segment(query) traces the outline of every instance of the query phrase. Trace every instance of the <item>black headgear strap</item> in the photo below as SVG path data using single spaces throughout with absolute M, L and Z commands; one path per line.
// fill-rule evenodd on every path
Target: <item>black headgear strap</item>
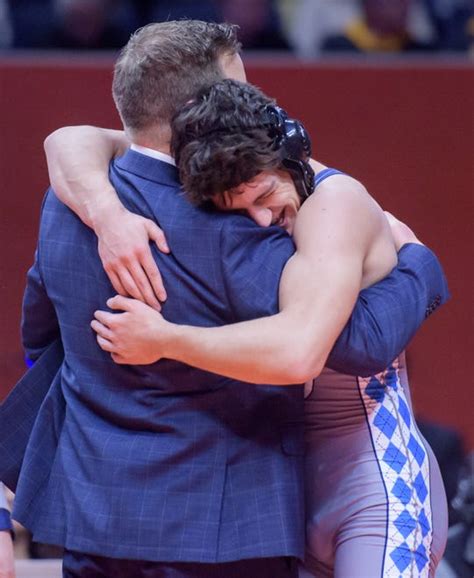
M 297 120 L 289 118 L 286 112 L 281 108 L 275 105 L 269 105 L 264 109 L 267 116 L 271 134 L 275 139 L 275 147 L 281 151 L 282 166 L 290 173 L 294 182 L 299 195 L 303 201 L 314 192 L 315 184 L 315 175 L 313 170 L 309 163 L 311 156 L 311 141 L 308 133 L 301 122 Z

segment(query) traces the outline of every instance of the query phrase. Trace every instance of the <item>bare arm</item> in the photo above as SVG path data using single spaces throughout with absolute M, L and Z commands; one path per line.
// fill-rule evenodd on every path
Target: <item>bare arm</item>
M 124 132 L 87 126 L 61 128 L 48 136 L 44 144 L 52 187 L 58 198 L 80 217 L 85 224 L 93 229 L 99 238 L 98 249 L 104 268 L 117 292 L 125 296 L 129 295 L 159 309 L 159 302 L 167 298 L 160 275 L 150 250 L 149 241 L 154 241 L 162 252 L 169 252 L 162 230 L 152 221 L 130 212 L 124 208 L 108 178 L 109 164 L 114 157 L 122 155 L 130 144 Z
M 99 334 L 99 343 L 106 350 L 111 352 L 118 363 L 150 363 L 161 357 L 171 358 L 210 371 L 253 383 L 271 383 L 277 385 L 302 382 L 319 374 L 334 343 L 350 315 L 361 286 L 364 260 L 374 235 L 372 207 L 365 192 L 356 186 L 350 186 L 336 195 L 329 191 L 310 198 L 299 212 L 294 234 L 298 251 L 285 267 L 280 286 L 280 313 L 271 317 L 215 328 L 203 328 L 172 325 L 135 302 L 118 298 L 108 306 L 127 309 L 123 316 L 98 311 L 93 326 Z
M 121 155 L 128 148 L 129 143 L 123 131 L 105 129 L 89 126 L 77 126 L 60 128 L 47 137 L 44 144 L 47 160 L 50 182 L 58 198 L 80 217 L 85 224 L 92 228 L 106 210 L 114 212 L 124 210 L 114 189 L 108 180 L 108 169 L 110 161 L 117 156 Z

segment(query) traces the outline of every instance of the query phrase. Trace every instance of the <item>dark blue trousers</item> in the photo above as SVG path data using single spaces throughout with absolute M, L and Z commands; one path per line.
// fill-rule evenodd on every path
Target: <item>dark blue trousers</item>
M 211 564 L 193 563 L 173 563 L 115 559 L 65 550 L 63 564 L 63 578 L 297 578 L 297 563 L 295 559 L 283 557 L 244 560 L 232 562 Z

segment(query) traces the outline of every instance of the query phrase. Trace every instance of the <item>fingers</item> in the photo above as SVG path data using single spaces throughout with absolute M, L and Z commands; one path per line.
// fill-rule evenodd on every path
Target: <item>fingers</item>
M 113 334 L 107 326 L 95 319 L 93 320 L 92 320 L 90 324 L 92 328 L 97 334 L 100 337 L 105 340 L 106 340 L 111 343 L 113 342 Z
M 115 290 L 121 295 L 126 296 L 130 296 L 146 303 L 156 310 L 161 311 L 161 306 L 160 301 L 166 300 L 167 296 L 160 273 L 149 248 L 141 254 L 136 255 L 135 259 L 130 261 L 126 264 L 116 265 L 107 265 L 106 270 L 107 274 Z
M 118 271 L 116 272 L 126 292 L 125 294 L 130 296 L 141 301 L 145 301 L 144 295 L 141 292 L 134 278 L 128 269 L 123 267 Z
M 97 333 L 96 338 L 100 348 L 109 353 L 117 354 L 117 349 L 118 349 L 113 340 L 114 336 L 113 332 L 105 325 L 97 320 L 98 318 L 104 319 L 108 319 L 107 315 L 113 317 L 113 313 L 108 313 L 105 311 L 96 311 L 94 314 L 96 318 L 91 321 L 91 326 L 93 330 Z
M 102 323 L 94 319 L 90 324 L 93 330 L 97 333 L 96 338 L 97 342 L 102 349 L 107 352 L 112 353 L 116 353 L 117 349 L 113 342 L 113 333 Z M 106 313 L 104 312 L 96 312 L 96 317 L 98 313 Z
M 150 239 L 154 241 L 160 251 L 169 254 L 170 250 L 163 232 L 153 221 L 147 220 L 146 227 Z
M 131 296 L 146 303 L 155 309 L 160 310 L 159 301 L 166 299 L 166 293 L 164 289 L 162 279 L 152 255 L 150 241 L 154 242 L 160 251 L 166 254 L 170 252 L 164 233 L 156 223 L 142 216 L 124 210 L 111 222 L 106 220 L 105 225 L 98 232 L 98 245 L 99 255 L 109 278 L 114 288 L 119 294 Z
M 110 353 L 114 353 L 115 349 L 114 345 L 109 341 L 108 340 L 103 338 L 99 335 L 98 334 L 96 338 L 100 347 L 105 351 Z
M 161 310 L 161 306 L 155 294 L 154 289 L 151 284 L 149 278 L 143 269 L 141 264 L 133 262 L 130 266 L 129 272 L 142 296 L 144 302 L 155 309 Z M 159 283 L 158 285 L 162 293 L 165 291 Z M 155 263 L 155 270 L 158 271 Z M 154 262 L 150 255 L 150 259 Z
M 113 334 L 106 326 L 96 320 L 91 321 L 91 326 L 97 334 L 96 338 L 97 342 L 101 349 L 111 354 L 111 356 L 114 362 L 120 364 L 126 364 L 127 362 L 125 358 L 117 352 L 117 346 L 112 342 Z M 105 313 L 99 311 L 98 313 Z
M 127 292 L 123 286 L 118 275 L 116 274 L 114 270 L 109 267 L 110 268 L 105 268 L 107 275 L 115 290 L 116 291 L 121 295 L 127 295 Z
M 127 364 L 127 360 L 122 356 L 119 354 L 115 353 L 111 353 L 111 356 L 114 362 L 118 364 Z
M 119 295 L 114 297 L 107 300 L 107 305 L 110 309 L 117 310 L 130 311 L 133 305 L 134 301 L 133 299 Z M 103 320 L 97 315 L 100 314 L 105 319 L 104 323 L 111 320 L 110 318 L 105 316 L 115 317 L 116 315 L 102 311 L 95 311 L 95 316 L 101 321 Z
M 162 277 L 154 259 L 151 254 L 151 252 L 147 252 L 142 259 L 141 264 L 146 275 L 153 289 L 154 293 L 160 301 L 165 301 L 167 297 L 166 291 L 163 282 Z
M 99 322 L 108 327 L 113 327 L 115 324 L 115 322 L 120 315 L 114 314 L 106 311 L 100 310 L 94 311 L 94 316 Z M 130 301 L 132 300 L 121 296 L 117 296 L 117 297 L 112 299 L 118 299 Z M 119 307 L 122 309 L 124 307 Z M 113 300 L 108 300 L 111 301 Z
M 98 246 L 99 254 L 107 274 L 115 290 L 121 295 L 126 295 L 142 301 L 159 311 L 161 310 L 160 301 L 164 301 L 167 296 L 163 284 L 162 278 L 152 254 L 150 240 L 154 242 L 160 251 L 166 254 L 170 252 L 164 233 L 152 220 L 125 211 L 121 221 L 120 233 L 115 225 L 100 232 Z
M 111 354 L 113 359 L 118 363 L 125 363 L 125 359 L 118 353 L 118 347 L 114 342 L 114 334 L 107 325 L 107 323 L 112 323 L 113 319 L 116 315 L 101 311 L 95 311 L 95 319 L 92 320 L 90 324 L 92 328 L 96 333 L 96 340 L 101 349 Z M 116 361 L 115 357 L 120 361 Z

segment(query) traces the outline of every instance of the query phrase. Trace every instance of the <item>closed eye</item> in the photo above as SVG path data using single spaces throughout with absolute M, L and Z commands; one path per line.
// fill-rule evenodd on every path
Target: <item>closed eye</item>
M 256 199 L 254 200 L 254 204 L 258 206 L 264 205 L 268 198 L 272 196 L 274 192 L 274 188 L 272 186 L 270 189 L 265 192 Z

